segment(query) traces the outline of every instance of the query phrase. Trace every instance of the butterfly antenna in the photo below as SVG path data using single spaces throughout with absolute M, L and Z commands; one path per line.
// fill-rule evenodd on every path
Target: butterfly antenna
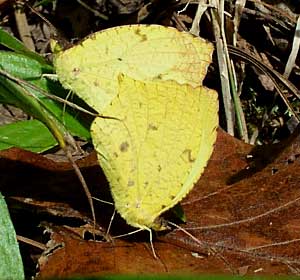
M 168 221 L 165 221 L 170 225 L 171 225 L 179 230 L 181 230 L 183 232 L 198 244 L 202 246 L 206 245 L 202 242 L 189 232 L 183 228 L 172 222 Z

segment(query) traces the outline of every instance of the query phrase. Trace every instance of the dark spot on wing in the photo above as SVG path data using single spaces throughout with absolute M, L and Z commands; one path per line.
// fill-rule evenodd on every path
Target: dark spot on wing
M 184 152 L 182 153 L 186 155 L 189 162 L 193 163 L 195 160 L 195 158 L 192 158 L 192 151 L 189 149 L 187 149 L 183 151 Z
M 162 168 L 161 165 L 158 165 L 158 172 L 161 172 Z
M 155 125 L 151 123 L 148 125 L 148 129 L 151 130 L 158 130 L 158 127 Z
M 135 34 L 139 36 L 141 38 L 141 42 L 148 40 L 147 39 L 147 35 L 141 32 L 141 31 L 138 27 L 135 31 Z
M 135 184 L 133 180 L 128 180 L 128 182 L 127 186 L 130 187 L 134 186 L 134 184 Z
M 122 152 L 126 152 L 128 150 L 129 146 L 130 145 L 126 142 L 122 142 L 124 143 L 121 143 L 120 147 L 120 151 Z
M 80 69 L 77 67 L 75 67 L 75 69 L 74 67 L 72 71 L 74 75 L 76 75 L 80 74 Z
M 122 61 L 122 58 L 118 58 L 117 57 L 118 61 Z

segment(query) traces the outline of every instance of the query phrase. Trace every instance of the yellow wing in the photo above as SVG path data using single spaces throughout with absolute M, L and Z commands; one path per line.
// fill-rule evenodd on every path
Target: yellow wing
M 195 37 L 188 33 L 180 32 L 174 28 L 155 25 L 130 25 L 111 28 L 106 30 L 95 33 L 79 44 L 65 51 L 58 53 L 54 60 L 58 77 L 63 86 L 74 91 L 79 96 L 90 106 L 100 113 L 111 101 L 117 93 L 118 89 L 118 74 L 123 73 L 135 79 L 144 81 L 156 79 L 157 80 L 174 80 L 181 84 L 187 83 L 195 87 L 201 83 L 206 74 L 207 68 L 211 61 L 211 57 L 213 45 L 198 37 Z
M 157 81 L 144 83 L 120 74 L 118 82 L 119 86 L 118 94 L 104 110 L 103 115 L 111 118 L 95 118 L 91 128 L 93 142 L 98 154 L 99 162 L 105 173 L 110 185 L 116 209 L 129 225 L 140 228 L 152 228 L 156 230 L 164 229 L 155 221 L 161 214 L 175 205 L 192 189 L 194 184 L 200 177 L 211 155 L 216 137 L 216 129 L 218 125 L 218 102 L 216 92 L 203 87 L 194 88 L 188 85 L 180 85 L 173 81 L 161 82 Z

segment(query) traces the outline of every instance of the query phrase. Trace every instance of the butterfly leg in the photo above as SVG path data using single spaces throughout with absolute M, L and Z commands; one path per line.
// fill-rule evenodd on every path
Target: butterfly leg
M 113 213 L 110 220 L 106 233 L 107 237 L 108 236 L 112 225 L 112 223 L 116 213 L 116 209 L 114 209 Z
M 152 252 L 155 259 L 156 259 L 158 258 L 155 251 L 153 244 L 152 234 L 152 230 L 149 228 L 147 227 L 145 227 L 143 228 L 149 232 L 149 240 Z

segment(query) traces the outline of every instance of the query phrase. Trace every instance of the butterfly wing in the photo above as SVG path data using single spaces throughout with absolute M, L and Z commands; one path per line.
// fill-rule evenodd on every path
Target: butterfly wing
M 123 73 L 135 79 L 144 81 L 156 79 L 163 80 L 174 80 L 181 84 L 186 83 L 196 86 L 200 84 L 205 77 L 207 68 L 211 60 L 211 54 L 213 49 L 212 45 L 199 37 L 195 37 L 188 33 L 180 32 L 174 28 L 155 25 L 131 25 L 115 27 L 95 33 L 79 44 L 65 51 L 58 53 L 54 60 L 58 77 L 63 86 L 72 90 L 77 94 L 90 106 L 98 112 L 102 112 L 106 105 L 110 103 L 118 91 L 118 78 L 119 73 Z
M 118 94 L 104 111 L 104 115 L 111 118 L 96 118 L 92 125 L 91 131 L 94 145 L 98 153 L 99 161 L 109 181 L 116 209 L 130 225 L 141 228 L 146 227 L 160 230 L 160 226 L 155 223 L 156 218 L 179 202 L 192 188 L 201 175 L 212 152 L 216 136 L 216 129 L 218 125 L 218 104 L 216 92 L 203 87 L 194 88 L 189 85 L 180 85 L 174 81 L 162 82 L 141 82 L 122 75 L 119 79 L 119 89 Z

